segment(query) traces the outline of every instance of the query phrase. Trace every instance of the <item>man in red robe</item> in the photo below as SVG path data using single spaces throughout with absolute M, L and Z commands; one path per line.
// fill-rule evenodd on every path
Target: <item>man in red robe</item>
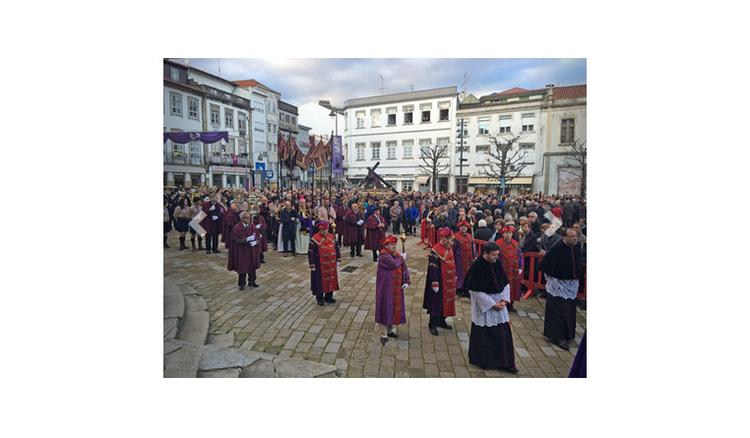
M 244 290 L 247 283 L 249 282 L 251 287 L 260 287 L 256 282 L 257 256 L 255 248 L 258 244 L 256 230 L 251 224 L 252 220 L 252 215 L 248 212 L 244 212 L 240 214 L 241 222 L 235 225 L 232 229 L 230 236 L 232 243 L 230 250 L 228 265 L 228 270 L 233 270 L 239 274 L 238 284 L 239 290 Z
M 371 250 L 373 255 L 373 261 L 377 262 L 378 258 L 378 252 L 381 248 L 381 242 L 385 236 L 385 230 L 386 224 L 384 218 L 381 214 L 380 209 L 376 208 L 373 212 L 367 219 L 365 225 L 366 229 L 365 244 L 365 249 Z
M 457 223 L 459 231 L 454 236 L 454 253 L 459 256 L 456 257 L 457 285 L 457 295 L 468 298 L 470 293 L 463 287 L 464 279 L 472 263 L 476 257 L 476 253 L 473 236 L 469 231 L 471 226 L 465 219 Z
M 361 257 L 361 247 L 364 240 L 364 219 L 363 214 L 359 210 L 358 204 L 353 203 L 344 216 L 345 222 L 345 228 L 343 242 L 344 246 L 350 246 L 350 256 L 354 258 L 356 248 L 356 255 Z
M 222 222 L 222 232 L 221 241 L 224 242 L 225 249 L 229 250 L 231 243 L 230 235 L 233 227 L 240 222 L 239 214 L 240 214 L 238 205 L 236 201 L 231 201 L 229 210 L 224 214 Z
M 515 227 L 511 226 L 505 226 L 501 231 L 503 237 L 495 242 L 500 247 L 500 260 L 510 285 L 510 294 L 511 302 L 507 307 L 509 311 L 513 312 L 517 311 L 513 307 L 513 302 L 520 298 L 520 272 L 523 261 L 519 243 L 511 238 L 515 232 Z
M 315 227 L 319 230 L 310 240 L 310 244 L 308 250 L 308 256 L 309 268 L 311 272 L 311 292 L 316 298 L 318 305 L 324 306 L 326 302 L 331 303 L 335 303 L 333 296 L 334 291 L 339 290 L 337 268 L 338 263 L 340 263 L 340 251 L 333 235 L 328 232 L 329 224 L 327 221 L 321 221 Z
M 452 329 L 451 325 L 447 324 L 446 317 L 455 316 L 456 269 L 453 251 L 452 234 L 450 228 L 444 227 L 438 231 L 439 242 L 432 247 L 428 258 L 428 270 L 424 293 L 423 307 L 430 316 L 428 327 L 431 334 L 437 337 L 438 333 L 437 327 Z

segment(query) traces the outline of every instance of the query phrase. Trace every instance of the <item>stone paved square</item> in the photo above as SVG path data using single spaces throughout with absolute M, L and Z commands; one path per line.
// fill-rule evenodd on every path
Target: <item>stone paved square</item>
M 317 305 L 309 289 L 309 274 L 306 256 L 284 257 L 270 247 L 258 275 L 259 287 L 238 291 L 236 274 L 226 270 L 227 251 L 222 248 L 222 253 L 208 255 L 201 251 L 178 251 L 177 235 L 171 232 L 169 242 L 171 247 L 164 252 L 164 274 L 169 280 L 190 286 L 205 299 L 210 317 L 209 333 L 213 335 L 234 334 L 233 345 L 245 351 L 253 351 L 335 365 L 340 377 L 566 377 L 586 325 L 586 311 L 577 310 L 576 339 L 572 342 L 570 351 L 565 351 L 547 342 L 542 335 L 544 308 L 544 299 L 534 298 L 516 303 L 517 313 L 511 313 L 511 324 L 519 373 L 515 375 L 497 371 L 487 371 L 469 364 L 467 356 L 471 325 L 469 298 L 459 298 L 456 304 L 457 316 L 447 319 L 454 326 L 453 330 L 440 330 L 440 336 L 432 336 L 427 329 L 427 315 L 421 306 L 428 253 L 414 236 L 406 241 L 407 258 L 412 284 L 406 291 L 407 323 L 396 328 L 399 338 L 381 346 L 374 318 L 374 307 L 376 264 L 369 256 L 350 258 L 347 251 L 342 251 L 342 268 L 357 268 L 350 273 L 339 273 L 340 290 L 334 294 L 338 302 L 321 307 Z

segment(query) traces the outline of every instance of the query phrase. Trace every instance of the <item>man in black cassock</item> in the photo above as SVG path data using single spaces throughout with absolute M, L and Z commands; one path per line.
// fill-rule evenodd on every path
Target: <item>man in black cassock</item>
M 577 242 L 577 234 L 574 229 L 568 228 L 562 243 L 553 246 L 543 258 L 540 264 L 540 268 L 545 275 L 547 297 L 545 305 L 544 335 L 553 343 L 566 350 L 569 350 L 569 342 L 575 337 L 576 313 L 576 297 L 579 287 L 579 282 L 583 274 L 581 249 Z
M 515 365 L 515 356 L 507 306 L 510 302 L 510 294 L 509 283 L 499 258 L 500 248 L 495 242 L 488 242 L 482 249 L 482 254 L 474 260 L 465 279 L 464 287 L 470 291 L 472 310 L 471 316 L 472 322 L 469 346 L 469 362 L 485 369 L 499 369 L 514 373 L 519 372 Z

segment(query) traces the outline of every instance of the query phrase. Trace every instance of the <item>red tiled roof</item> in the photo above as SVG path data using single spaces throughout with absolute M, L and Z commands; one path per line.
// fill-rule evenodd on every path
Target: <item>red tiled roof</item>
M 493 93 L 489 95 L 480 97 L 480 101 L 485 102 L 483 101 L 492 100 L 499 98 L 506 98 L 511 96 L 518 95 L 531 94 L 536 92 L 538 93 L 542 93 L 546 91 L 546 89 L 529 90 L 518 87 L 515 87 L 499 93 Z
M 509 89 L 499 93 L 496 93 L 496 95 L 502 95 L 515 94 L 517 93 L 529 91 L 529 90 L 518 87 L 514 87 L 514 88 Z
M 586 97 L 586 84 L 581 85 L 555 87 L 553 92 L 554 100 L 567 99 L 573 99 L 577 98 Z
M 586 84 L 581 85 L 565 86 L 553 87 L 554 100 L 571 99 L 586 97 Z M 518 87 L 515 87 L 499 93 L 494 93 L 480 98 L 481 103 L 490 100 L 495 100 L 501 98 L 506 98 L 518 95 L 545 94 L 548 92 L 548 88 L 529 90 Z
M 241 87 L 253 87 L 261 85 L 259 82 L 253 79 L 249 79 L 251 80 L 243 80 L 233 81 L 235 84 Z

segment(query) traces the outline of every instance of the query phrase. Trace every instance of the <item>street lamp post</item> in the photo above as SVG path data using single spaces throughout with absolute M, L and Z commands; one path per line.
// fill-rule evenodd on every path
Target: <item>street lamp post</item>
M 320 100 L 319 105 L 327 109 L 331 110 L 330 116 L 335 117 L 335 135 L 338 136 L 337 121 L 337 115 L 345 115 L 343 109 L 335 107 L 327 100 Z M 332 184 L 333 162 L 333 149 L 331 152 L 330 173 L 331 171 L 329 182 L 329 199 L 331 196 L 331 191 L 330 187 Z M 332 141 L 332 150 L 333 148 L 333 139 Z

